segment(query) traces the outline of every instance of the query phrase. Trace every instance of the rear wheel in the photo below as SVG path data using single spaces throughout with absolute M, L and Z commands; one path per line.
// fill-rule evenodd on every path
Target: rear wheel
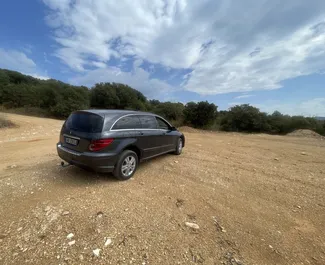
M 134 174 L 137 168 L 138 164 L 138 157 L 136 153 L 130 150 L 125 150 L 121 154 L 114 170 L 113 174 L 117 179 L 122 180 L 127 180 L 131 178 Z
M 177 142 L 176 149 L 174 153 L 174 154 L 179 155 L 182 153 L 183 146 L 183 142 L 181 138 L 179 138 Z

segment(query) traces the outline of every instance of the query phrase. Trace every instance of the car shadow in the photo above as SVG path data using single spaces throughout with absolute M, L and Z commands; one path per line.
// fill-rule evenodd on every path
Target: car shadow
M 93 185 L 111 182 L 118 182 L 111 173 L 97 173 L 93 171 L 81 168 L 74 166 L 63 167 L 56 162 L 54 165 L 51 176 L 51 179 L 59 184 L 68 185 Z
M 105 183 L 115 183 L 122 182 L 114 177 L 112 173 L 98 173 L 91 170 L 80 168 L 72 165 L 67 167 L 62 167 L 58 160 L 53 160 L 50 165 L 47 163 L 42 166 L 48 170 L 49 166 L 52 169 L 49 175 L 49 179 L 59 184 L 66 185 L 85 185 L 83 186 L 92 185 L 99 185 Z M 138 174 L 140 174 L 145 171 L 150 167 L 151 163 L 166 163 L 172 161 L 169 159 L 174 156 L 171 154 L 167 154 L 165 155 L 159 156 L 148 160 L 142 161 L 139 165 L 134 177 Z

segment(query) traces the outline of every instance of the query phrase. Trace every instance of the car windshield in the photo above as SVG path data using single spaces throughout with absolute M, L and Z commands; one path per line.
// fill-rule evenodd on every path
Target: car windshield
M 78 113 L 74 113 L 70 115 L 65 124 L 65 125 L 68 130 L 74 130 L 82 132 L 94 133 L 98 133 L 102 131 L 103 123 L 103 117 L 100 116 L 95 114 L 89 113 L 84 113 L 80 112 Z

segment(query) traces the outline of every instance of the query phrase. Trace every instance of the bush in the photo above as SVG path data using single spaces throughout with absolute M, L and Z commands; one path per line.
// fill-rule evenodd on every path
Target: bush
M 5 115 L 1 114 L 0 115 L 0 129 L 7 128 L 17 127 L 16 126 L 16 125 L 11 121 L 6 118 Z

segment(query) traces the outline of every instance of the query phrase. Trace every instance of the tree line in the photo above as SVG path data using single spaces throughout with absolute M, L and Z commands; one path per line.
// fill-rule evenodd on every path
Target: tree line
M 149 100 L 140 92 L 125 84 L 113 83 L 99 83 L 95 85 L 90 89 L 84 86 L 74 86 L 53 79 L 45 80 L 36 79 L 30 76 L 24 75 L 18 72 L 0 69 L 0 105 L 7 109 L 27 108 L 33 108 L 41 110 L 49 116 L 59 118 L 65 118 L 73 111 L 81 109 L 95 108 L 116 109 L 128 109 L 146 111 L 152 112 L 162 116 L 171 121 L 175 126 L 188 125 L 199 128 L 215 130 L 280 134 L 285 134 L 293 131 L 297 129 L 311 129 L 325 136 L 325 121 L 318 120 L 310 117 L 284 115 L 277 111 L 272 114 L 261 112 L 258 108 L 245 104 L 232 107 L 226 111 L 218 111 L 218 107 L 214 104 L 206 101 L 196 102 L 190 102 L 186 104 L 170 102 L 161 102 L 157 100 Z

